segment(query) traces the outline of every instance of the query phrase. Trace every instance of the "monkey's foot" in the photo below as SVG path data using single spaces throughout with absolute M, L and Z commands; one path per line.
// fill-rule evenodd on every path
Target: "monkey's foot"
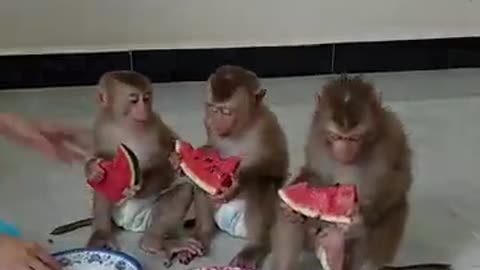
M 140 240 L 139 244 L 139 248 L 145 252 L 151 254 L 159 254 L 164 251 L 163 250 L 163 242 L 161 237 L 157 237 L 152 235 L 143 234 L 143 235 Z
M 327 270 L 341 270 L 343 266 L 344 260 L 344 242 L 345 240 L 343 232 L 340 228 L 327 228 L 325 231 L 318 235 L 316 252 L 315 252 L 322 265 L 323 268 Z
M 261 269 L 264 260 L 268 253 L 264 247 L 260 246 L 255 246 L 247 246 L 236 255 L 229 264 L 231 266 L 238 267 L 243 269 L 254 270 Z
M 89 248 L 104 249 L 115 250 L 119 250 L 120 248 L 116 239 L 113 233 L 111 232 L 95 231 L 91 236 L 88 242 L 87 243 L 87 247 Z

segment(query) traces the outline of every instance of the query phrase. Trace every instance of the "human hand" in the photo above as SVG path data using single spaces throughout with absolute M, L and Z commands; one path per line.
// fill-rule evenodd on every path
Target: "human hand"
M 29 146 L 39 151 L 45 155 L 55 159 L 70 163 L 74 161 L 83 160 L 88 156 L 90 151 L 87 140 L 82 141 L 82 137 L 89 133 L 83 129 L 71 127 L 50 121 L 30 121 L 21 117 L 11 114 L 0 114 L 0 120 L 3 134 L 7 137 L 21 144 Z
M 11 269 L 20 270 L 60 270 L 61 266 L 49 254 L 49 253 L 36 243 L 25 242 L 16 238 L 4 235 L 0 235 L 0 270 L 13 270 Z
M 90 130 L 81 127 L 68 125 L 46 120 L 33 122 L 34 124 L 42 135 L 49 140 L 52 145 L 54 145 L 59 155 L 56 159 L 61 159 L 69 161 L 83 161 L 91 157 L 93 153 L 93 142 Z
M 179 176 L 183 176 L 184 175 L 183 170 L 182 170 L 180 165 L 182 160 L 182 158 L 180 154 L 174 151 L 170 154 L 168 159 L 172 166 L 174 170 Z

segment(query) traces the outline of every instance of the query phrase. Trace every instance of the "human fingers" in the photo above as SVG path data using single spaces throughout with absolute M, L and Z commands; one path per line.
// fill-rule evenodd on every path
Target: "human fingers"
M 36 244 L 35 243 L 34 249 L 35 247 L 35 254 L 38 259 L 45 265 L 49 268 L 48 269 L 55 270 L 59 270 L 62 268 L 61 267 L 60 263 L 56 261 L 54 257 L 53 257 L 42 247 Z
M 28 263 L 28 267 L 32 270 L 52 270 L 54 269 L 50 268 L 39 259 L 37 257 L 33 257 L 29 259 Z

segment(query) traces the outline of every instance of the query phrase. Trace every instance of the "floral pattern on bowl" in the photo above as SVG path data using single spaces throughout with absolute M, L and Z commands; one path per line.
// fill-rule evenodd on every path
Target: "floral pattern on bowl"
M 63 270 L 142 270 L 141 264 L 135 259 L 129 255 L 120 252 L 107 250 L 85 249 L 74 249 L 52 254 L 61 265 Z

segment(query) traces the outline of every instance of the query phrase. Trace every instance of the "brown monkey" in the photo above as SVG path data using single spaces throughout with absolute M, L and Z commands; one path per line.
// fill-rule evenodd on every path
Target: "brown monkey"
M 236 175 L 236 184 L 220 195 L 211 197 L 201 190 L 196 189 L 194 202 L 195 206 L 196 221 L 193 238 L 201 244 L 203 248 L 208 249 L 215 230 L 214 214 L 215 210 L 215 204 L 229 201 L 237 198 L 245 201 L 245 221 L 249 242 L 233 259 L 230 264 L 251 269 L 259 268 L 270 251 L 270 232 L 275 219 L 275 208 L 277 204 L 276 190 L 281 187 L 286 179 L 289 164 L 286 137 L 275 116 L 263 102 L 266 90 L 262 89 L 258 78 L 254 73 L 241 67 L 228 65 L 219 67 L 209 78 L 204 122 L 207 135 L 207 143 L 205 147 L 212 147 L 219 151 L 222 156 L 237 156 L 242 159 Z M 189 262 L 196 256 L 191 254 L 183 254 Z
M 297 269 L 299 255 L 305 246 L 313 247 L 319 257 L 326 255 L 328 265 L 332 270 L 365 269 L 379 269 L 393 260 L 403 235 L 408 213 L 408 193 L 412 184 L 411 151 L 407 137 L 400 122 L 395 113 L 384 107 L 373 86 L 358 77 L 341 76 L 325 85 L 322 95 L 318 95 L 316 108 L 311 125 L 305 149 L 306 163 L 302 169 L 299 178 L 318 186 L 340 183 L 356 184 L 359 191 L 359 213 L 354 224 L 345 228 L 315 220 L 307 219 L 292 211 L 284 205 L 280 208 L 284 214 L 279 217 L 275 230 L 273 270 L 288 270 Z M 450 269 L 447 264 L 414 266 L 400 269 Z
M 101 247 L 118 248 L 114 233 L 114 225 L 128 230 L 145 231 L 139 245 L 144 251 L 156 253 L 163 251 L 172 252 L 179 243 L 174 239 L 165 239 L 166 234 L 173 228 L 181 222 L 193 199 L 193 187 L 188 183 L 175 182 L 175 171 L 169 160 L 171 154 L 174 150 L 174 143 L 178 137 L 162 120 L 152 109 L 152 84 L 148 78 L 138 73 L 131 71 L 113 71 L 105 74 L 99 79 L 98 99 L 99 109 L 95 120 L 93 137 L 94 141 L 94 157 L 85 164 L 85 171 L 87 178 L 94 179 L 101 181 L 104 173 L 97 164 L 99 160 L 112 158 L 118 145 L 123 142 L 137 155 L 142 175 L 142 186 L 135 196 L 119 207 L 114 205 L 100 193 L 94 192 L 93 211 L 93 232 L 86 246 L 101 248 Z M 132 220 L 132 215 L 141 216 L 141 220 Z

